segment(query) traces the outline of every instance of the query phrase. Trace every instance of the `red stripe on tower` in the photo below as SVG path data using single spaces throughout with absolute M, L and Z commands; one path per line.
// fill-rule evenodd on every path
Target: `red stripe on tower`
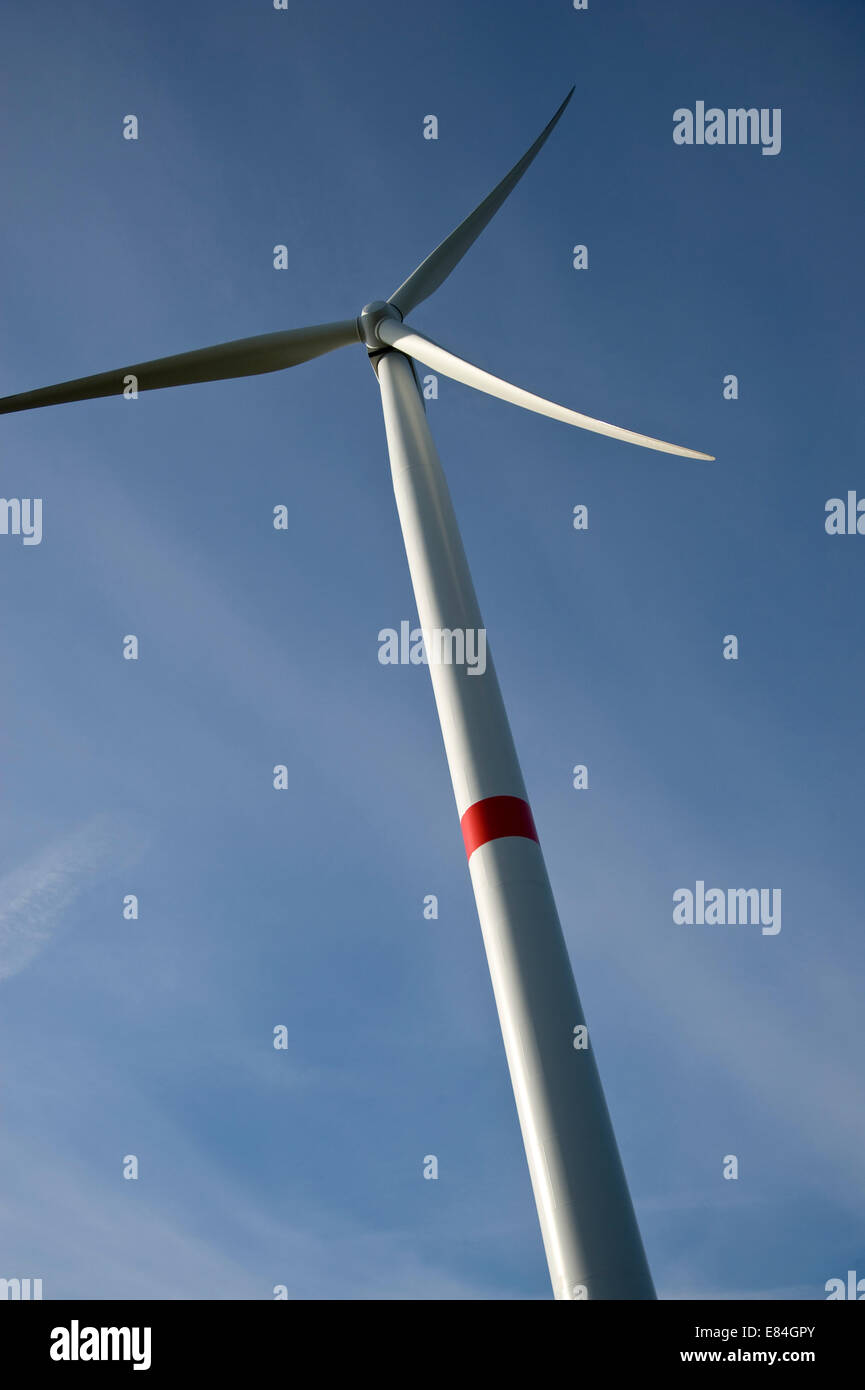
M 494 796 L 480 800 L 468 808 L 460 820 L 467 856 L 469 860 L 474 851 L 491 840 L 507 837 L 519 837 L 539 841 L 529 804 L 521 798 L 510 796 Z

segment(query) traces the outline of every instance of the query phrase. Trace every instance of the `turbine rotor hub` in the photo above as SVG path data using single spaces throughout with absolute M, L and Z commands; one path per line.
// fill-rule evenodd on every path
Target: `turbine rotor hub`
M 402 316 L 397 308 L 393 304 L 383 301 L 373 301 L 364 306 L 357 320 L 359 334 L 370 355 L 387 350 L 377 335 L 377 326 L 380 321 L 388 317 L 402 323 Z

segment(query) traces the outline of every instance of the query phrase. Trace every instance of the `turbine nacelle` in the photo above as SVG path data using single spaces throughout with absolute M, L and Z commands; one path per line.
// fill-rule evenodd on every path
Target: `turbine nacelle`
M 374 368 L 377 356 L 387 349 L 387 345 L 378 333 L 378 326 L 384 319 L 390 319 L 398 323 L 402 323 L 402 315 L 394 305 L 386 301 L 378 300 L 371 302 L 364 306 L 357 320 L 358 332 L 361 340 L 366 347 Z

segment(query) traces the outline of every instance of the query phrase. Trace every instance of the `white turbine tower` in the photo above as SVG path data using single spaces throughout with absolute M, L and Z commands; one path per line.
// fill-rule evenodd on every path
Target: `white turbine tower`
M 380 387 L 395 496 L 442 730 L 554 1294 L 557 1299 L 653 1299 L 655 1294 L 591 1046 L 578 1046 L 585 1022 L 494 668 L 488 656 L 484 673 L 435 655 L 436 634 L 477 634 L 484 628 L 445 478 L 427 425 L 424 406 L 411 358 L 450 378 L 551 418 L 660 451 L 704 461 L 713 457 L 599 421 L 539 398 L 462 360 L 410 327 L 403 319 L 443 283 L 508 196 L 551 133 L 573 93 L 573 88 L 537 140 L 489 196 L 433 251 L 388 300 L 369 303 L 358 318 L 253 337 L 143 363 L 1 399 L 0 414 L 122 393 L 132 377 L 139 391 L 276 371 L 359 341 L 366 347 Z

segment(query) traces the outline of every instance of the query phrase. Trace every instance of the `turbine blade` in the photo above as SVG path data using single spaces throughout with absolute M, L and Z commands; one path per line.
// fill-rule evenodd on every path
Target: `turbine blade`
M 436 371 L 457 381 L 508 402 L 554 419 L 620 440 L 663 452 L 700 460 L 713 461 L 713 456 L 643 435 L 576 412 L 526 391 L 490 374 L 458 357 L 394 319 L 384 318 L 377 325 L 377 333 L 381 340 Z
M 446 279 L 493 217 L 534 159 L 556 125 L 573 95 L 573 87 L 540 135 L 516 165 L 474 211 L 431 253 L 390 297 L 389 301 L 404 315 L 433 293 Z
M 45 406 L 122 394 L 128 376 L 136 377 L 138 391 L 164 388 L 200 382 L 230 379 L 288 368 L 360 339 L 356 318 L 343 321 L 255 336 L 138 364 L 26 392 L 0 399 L 0 413 L 9 413 Z

